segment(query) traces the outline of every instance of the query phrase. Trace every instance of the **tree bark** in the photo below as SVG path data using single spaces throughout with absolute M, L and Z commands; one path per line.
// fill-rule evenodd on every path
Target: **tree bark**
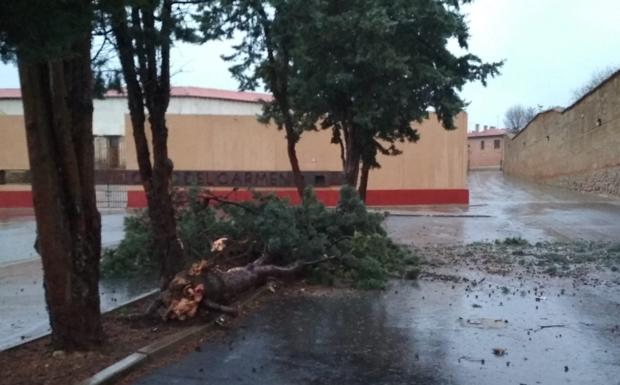
M 18 63 L 22 94 L 32 185 L 32 190 L 37 229 L 36 248 L 42 259 L 45 296 L 52 332 L 52 346 L 56 349 L 70 350 L 91 348 L 101 343 L 104 338 L 100 315 L 99 288 L 99 265 L 101 246 L 100 234 L 101 228 L 100 216 L 96 206 L 94 171 L 94 148 L 92 130 L 92 84 L 90 62 L 90 31 L 86 31 L 72 47 L 72 55 L 66 58 L 26 60 L 18 53 Z
M 232 309 L 219 304 L 223 302 L 228 302 L 239 294 L 267 282 L 271 278 L 290 277 L 301 272 L 304 267 L 329 261 L 335 258 L 327 257 L 313 261 L 305 262 L 299 261 L 287 266 L 279 266 L 264 263 L 270 259 L 265 255 L 244 266 L 232 268 L 224 271 L 214 268 L 205 260 L 195 263 L 188 269 L 177 274 L 166 290 L 162 292 L 156 308 L 164 320 L 175 318 L 181 320 L 194 317 L 200 308 L 228 311 Z
M 288 139 L 288 133 L 287 135 L 287 151 L 293 175 L 295 185 L 300 198 L 303 199 L 303 194 L 305 187 L 305 182 L 300 168 L 298 159 L 296 151 L 296 145 L 298 140 Z
M 369 179 L 370 163 L 363 161 L 362 164 L 361 174 L 359 187 L 358 192 L 361 200 L 365 203 L 366 201 L 368 182 Z
M 352 125 L 348 127 L 343 127 L 345 144 L 344 145 L 345 149 L 344 160 L 344 164 L 345 182 L 353 188 L 357 188 L 359 175 L 361 155 L 361 150 L 357 141 L 355 129 Z
M 127 87 L 128 101 L 139 170 L 146 196 L 149 216 L 153 227 L 154 250 L 160 263 L 160 285 L 163 290 L 183 265 L 185 256 L 177 231 L 174 207 L 172 201 L 172 188 L 171 183 L 173 164 L 169 158 L 167 145 L 168 131 L 164 117 L 169 103 L 170 89 L 169 56 L 170 55 L 171 1 L 165 0 L 162 5 L 160 35 L 164 38 L 154 42 L 155 20 L 155 7 L 147 5 L 143 7 L 134 6 L 131 11 L 132 29 L 128 25 L 128 15 L 122 4 L 117 4 L 110 10 L 112 21 L 112 31 L 115 37 L 123 74 Z M 149 122 L 152 135 L 152 163 L 146 132 L 146 122 L 145 107 L 149 113 Z M 160 70 L 158 75 L 157 62 L 159 58 Z
M 149 119 L 153 136 L 153 154 L 154 160 L 151 184 L 152 188 L 147 195 L 149 213 L 154 233 L 154 251 L 158 253 L 161 264 L 160 273 L 161 281 L 161 287 L 165 288 L 167 284 L 183 266 L 185 255 L 177 231 L 174 207 L 172 201 L 172 187 L 171 183 L 173 167 L 172 161 L 168 158 L 167 147 L 168 130 L 166 126 L 164 113 L 151 114 Z

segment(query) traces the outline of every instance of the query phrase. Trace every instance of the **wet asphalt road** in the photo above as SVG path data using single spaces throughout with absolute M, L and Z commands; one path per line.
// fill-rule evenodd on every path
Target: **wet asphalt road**
M 209 341 L 178 362 L 154 371 L 137 381 L 135 385 L 262 384 L 350 384 L 501 385 L 570 384 L 620 385 L 620 285 L 573 286 L 573 280 L 556 278 L 519 278 L 485 274 L 476 270 L 454 269 L 446 273 L 466 276 L 468 283 L 422 279 L 416 284 L 396 282 L 385 292 L 338 292 L 326 296 L 302 295 L 273 302 L 218 339 Z M 401 243 L 421 245 L 438 243 L 454 244 L 519 236 L 531 241 L 584 239 L 620 241 L 620 201 L 533 185 L 505 178 L 495 171 L 470 175 L 471 206 L 392 210 L 405 215 L 388 217 L 387 229 Z M 492 351 L 497 347 L 506 354 L 498 358 Z
M 29 209 L 0 209 L 0 268 L 5 265 L 39 258 L 33 248 L 36 236 L 36 225 L 33 211 Z M 116 244 L 124 237 L 123 225 L 123 220 L 126 215 L 125 211 L 105 211 L 101 213 L 102 221 L 102 244 L 104 247 Z
M 620 384 L 620 332 L 617 328 L 620 303 L 617 289 L 602 292 L 562 286 L 561 282 L 525 283 L 513 279 L 503 280 L 488 279 L 476 288 L 460 283 L 421 281 L 417 284 L 395 283 L 385 292 L 338 293 L 324 297 L 308 295 L 275 301 L 220 338 L 209 341 L 177 363 L 157 370 L 137 381 L 135 385 L 306 384 L 451 384 L 455 385 L 540 384 Z M 544 300 L 536 301 L 535 287 L 543 292 Z M 505 356 L 494 355 L 493 348 L 505 349 Z M 511 292 L 503 295 L 498 287 L 506 285 Z
M 24 210 L 2 209 L 0 213 L 0 351 L 46 334 L 49 328 L 48 316 L 46 311 L 42 283 L 42 270 L 40 261 L 33 249 L 36 227 L 32 210 Z M 142 279 L 122 280 L 103 280 L 100 285 L 102 311 L 111 309 L 128 300 L 153 289 L 156 285 L 156 279 L 152 277 Z M 119 242 L 124 236 L 123 226 L 124 211 L 102 212 L 102 243 L 105 247 Z
M 391 235 L 397 242 L 421 246 L 431 244 L 465 244 L 478 241 L 490 241 L 512 237 L 522 237 L 533 243 L 540 241 L 569 241 L 579 239 L 605 241 L 620 241 L 620 198 L 611 199 L 589 194 L 582 194 L 548 186 L 542 186 L 506 177 L 501 172 L 483 171 L 471 173 L 469 177 L 470 199 L 470 207 L 421 207 L 403 210 L 389 210 L 398 215 L 390 216 L 386 221 L 386 227 Z
M 0 268 L 0 351 L 19 344 L 39 337 L 49 332 L 49 323 L 42 284 L 42 267 L 40 261 L 36 260 L 21 263 L 13 264 Z M 129 299 L 134 298 L 155 288 L 157 284 L 156 276 L 136 279 L 105 279 L 100 282 L 100 296 L 102 312 L 118 306 Z

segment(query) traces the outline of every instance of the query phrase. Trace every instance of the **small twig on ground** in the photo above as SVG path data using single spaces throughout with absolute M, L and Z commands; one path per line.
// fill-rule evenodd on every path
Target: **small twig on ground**
M 560 324 L 555 324 L 551 325 L 543 325 L 536 329 L 529 329 L 527 330 L 536 333 L 545 329 L 554 328 L 564 328 L 568 325 Z
M 556 324 L 554 325 L 544 325 L 540 326 L 540 330 L 546 329 L 549 328 L 563 328 L 567 326 L 563 324 Z

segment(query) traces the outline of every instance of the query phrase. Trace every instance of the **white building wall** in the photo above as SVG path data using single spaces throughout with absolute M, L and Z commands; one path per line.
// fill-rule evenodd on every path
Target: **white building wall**
M 191 115 L 256 115 L 262 112 L 261 104 L 226 100 L 208 99 L 185 97 L 176 97 L 171 99 L 168 112 L 172 114 Z
M 225 100 L 185 97 L 173 97 L 170 102 L 168 113 L 172 114 L 189 115 L 249 115 L 253 116 L 259 114 L 263 107 L 258 103 L 253 103 Z M 125 136 L 125 115 L 129 113 L 126 98 L 94 99 L 93 131 L 96 136 Z M 21 100 L 15 99 L 2 99 L 0 102 L 0 115 L 23 115 L 23 109 Z
M 125 136 L 125 114 L 128 114 L 128 110 L 127 99 L 123 98 L 109 98 L 105 99 L 94 99 L 93 126 L 93 133 L 97 136 L 108 136 L 112 135 L 117 136 Z
M 0 115 L 23 115 L 23 107 L 21 99 L 2 99 L 0 102 Z

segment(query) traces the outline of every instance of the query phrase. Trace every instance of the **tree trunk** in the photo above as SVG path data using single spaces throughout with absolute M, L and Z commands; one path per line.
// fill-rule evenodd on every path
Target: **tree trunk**
M 168 131 L 165 119 L 165 114 L 168 106 L 170 89 L 169 56 L 171 13 L 171 2 L 165 0 L 162 4 L 160 33 L 163 37 L 161 41 L 154 42 L 151 35 L 156 28 L 154 4 L 145 4 L 144 8 L 134 6 L 131 10 L 132 30 L 128 25 L 128 15 L 124 7 L 118 4 L 111 9 L 112 31 L 115 37 L 123 74 L 127 87 L 128 101 L 139 170 L 146 196 L 149 216 L 152 224 L 155 254 L 160 264 L 160 288 L 165 289 L 169 282 L 180 269 L 184 262 L 184 252 L 177 232 L 175 215 L 172 199 L 172 188 L 171 183 L 173 164 L 169 158 L 167 145 Z M 146 122 L 145 107 L 148 111 L 150 127 L 152 135 L 152 161 L 146 134 Z M 160 71 L 158 75 L 157 64 L 160 60 Z
M 296 145 L 297 141 L 293 139 L 289 139 L 289 135 L 287 135 L 287 150 L 289 159 L 291 166 L 294 181 L 297 191 L 299 195 L 300 199 L 303 199 L 303 194 L 305 187 L 305 182 L 300 168 L 298 159 L 296 151 Z
M 27 61 L 18 54 L 18 60 L 32 183 L 32 190 L 37 229 L 36 248 L 42 259 L 45 296 L 52 332 L 52 344 L 55 349 L 71 350 L 92 348 L 103 341 L 103 333 L 100 315 L 99 290 L 99 265 L 101 245 L 100 236 L 101 227 L 100 216 L 97 210 L 94 186 L 94 148 L 92 130 L 92 89 L 90 59 L 90 31 L 86 31 L 72 47 L 72 56 L 62 59 Z
M 153 136 L 153 155 L 154 159 L 151 189 L 147 196 L 150 217 L 154 232 L 154 249 L 161 263 L 160 271 L 161 287 L 165 288 L 167 284 L 182 267 L 184 262 L 184 252 L 177 231 L 175 213 L 172 201 L 172 180 L 173 162 L 168 158 L 167 147 L 168 130 L 165 121 L 165 114 L 160 112 L 151 114 L 149 119 Z
M 158 304 L 159 308 L 152 308 L 153 312 L 157 309 L 164 320 L 173 319 L 183 320 L 194 317 L 200 308 L 205 310 L 214 309 L 220 311 L 233 311 L 235 310 L 221 305 L 222 302 L 227 302 L 241 293 L 265 283 L 271 278 L 289 277 L 301 272 L 304 267 L 325 262 L 334 259 L 328 256 L 315 261 L 305 262 L 300 261 L 287 266 L 263 264 L 269 259 L 264 256 L 244 266 L 232 268 L 224 271 L 214 268 L 205 260 L 195 263 L 187 270 L 179 272 L 170 283 L 167 289 L 162 292 Z
M 369 175 L 370 167 L 370 163 L 363 161 L 362 164 L 361 174 L 360 181 L 359 189 L 358 190 L 360 198 L 363 202 L 366 202 L 367 190 Z
M 345 146 L 345 162 L 344 166 L 345 180 L 347 184 L 354 188 L 358 187 L 357 186 L 360 166 L 361 152 L 359 147 L 355 139 L 354 127 L 350 127 L 344 130 Z

